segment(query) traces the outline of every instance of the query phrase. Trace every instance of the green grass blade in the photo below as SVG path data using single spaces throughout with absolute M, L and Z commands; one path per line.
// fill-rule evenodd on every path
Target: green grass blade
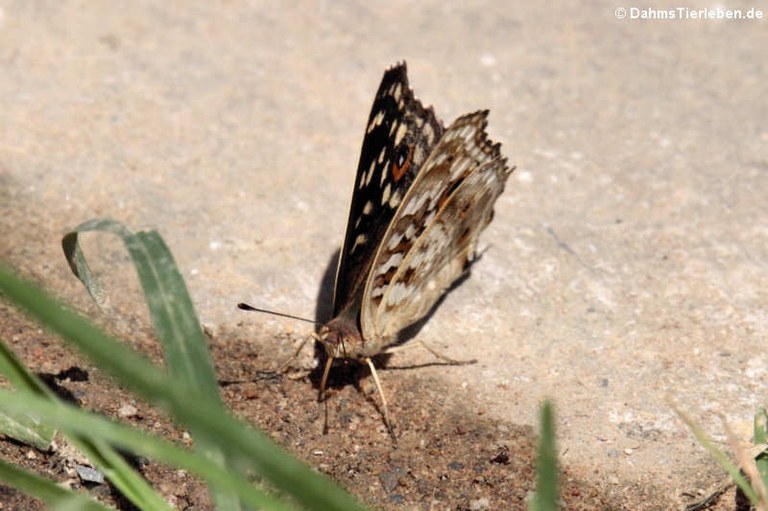
M 55 509 L 65 508 L 81 511 L 111 511 L 110 509 L 87 497 L 66 489 L 49 480 L 21 469 L 0 459 L 0 480 L 5 485 L 16 488 L 31 496 L 39 499 Z
M 730 462 L 727 456 L 712 443 L 707 436 L 690 418 L 674 405 L 671 405 L 674 410 L 680 418 L 684 421 L 696 438 L 699 443 L 706 449 L 719 465 L 726 471 L 729 476 L 739 487 L 752 504 L 756 506 L 759 501 L 758 495 L 736 465 Z
M 127 499 L 140 509 L 158 511 L 173 511 L 173 507 L 165 501 L 139 473 L 129 464 L 127 460 L 110 445 L 91 438 L 86 431 L 79 435 L 70 435 L 69 439 L 103 474 L 121 493 Z M 62 404 L 61 409 L 66 408 Z
M 171 507 L 162 498 L 130 464 L 111 447 L 107 445 L 100 445 L 90 441 L 84 436 L 71 436 L 70 440 L 110 481 L 127 498 L 140 508 L 161 511 L 172 511 Z M 29 414 L 28 409 L 24 407 L 26 399 L 21 392 L 32 393 L 45 398 L 57 406 L 64 406 L 61 400 L 38 378 L 27 369 L 4 343 L 0 342 L 0 371 L 20 393 L 12 397 L 21 404 L 22 413 Z M 36 416 L 35 421 L 45 430 L 50 431 L 52 436 L 54 430 L 49 423 Z M 8 417 L 21 417 L 16 414 L 9 414 L 6 408 L 0 408 L 0 419 Z M 51 438 L 45 437 L 45 441 L 40 440 L 41 446 L 31 444 L 42 449 L 47 448 Z M 20 434 L 13 434 L 13 431 L 3 431 L 17 440 L 23 440 Z
M 25 411 L 20 412 L 15 414 L 11 414 L 4 410 L 0 410 L 0 433 L 21 443 L 32 446 L 40 450 L 47 450 L 55 432 L 52 428 L 38 418 Z
M 104 294 L 90 270 L 77 240 L 80 233 L 95 231 L 114 234 L 123 241 L 133 261 L 146 298 L 153 324 L 163 347 L 166 363 L 171 373 L 192 388 L 196 388 L 202 393 L 218 399 L 218 384 L 208 353 L 204 336 L 187 289 L 169 250 L 160 236 L 154 231 L 145 231 L 133 233 L 120 223 L 109 219 L 97 219 L 83 223 L 64 236 L 62 246 L 73 273 L 81 280 L 92 296 Z
M 21 442 L 41 450 L 46 450 L 54 436 L 56 430 L 36 417 L 31 415 L 27 412 L 16 414 L 10 414 L 0 408 L 0 432 Z M 37 393 L 48 396 L 52 395 L 49 389 L 38 379 L 26 369 L 7 346 L 0 341 L 0 373 L 4 375 L 15 388 Z
M 764 486 L 768 488 L 768 448 L 765 447 L 768 442 L 768 413 L 764 407 L 761 407 L 755 415 L 754 422 L 754 444 L 757 446 L 762 446 L 762 450 L 756 455 L 755 460 L 756 465 Z
M 76 237 L 82 232 L 99 231 L 114 234 L 121 238 L 133 261 L 145 296 L 154 327 L 162 346 L 167 367 L 175 380 L 200 393 L 207 395 L 223 409 L 214 369 L 208 353 L 206 342 L 185 283 L 167 246 L 156 231 L 143 231 L 134 233 L 118 222 L 107 219 L 97 219 L 82 224 L 63 237 L 62 247 L 73 271 L 89 289 L 91 296 L 97 296 L 101 289 L 89 269 Z M 190 431 L 195 438 L 199 448 L 208 452 L 212 463 L 227 464 L 226 458 L 212 442 L 190 427 Z M 242 508 L 235 500 L 214 492 L 214 499 L 221 511 L 236 511 Z M 96 289 L 92 293 L 90 287 Z
M 764 407 L 761 407 L 755 415 L 754 420 L 754 443 L 757 445 L 768 444 L 768 413 Z
M 556 511 L 559 507 L 558 473 L 556 443 L 553 406 L 550 401 L 545 401 L 541 407 L 540 418 L 540 430 L 538 454 L 536 472 L 537 476 L 535 494 L 529 506 L 530 511 Z
M 117 235 L 130 235 L 130 232 L 120 224 L 109 219 L 96 219 L 84 223 L 80 225 L 74 230 L 65 235 L 62 240 L 62 247 L 67 261 L 72 271 L 77 277 L 83 283 L 94 302 L 101 307 L 104 303 L 104 294 L 103 289 L 88 265 L 78 241 L 78 237 L 79 233 L 95 230 L 98 231 L 107 231 Z
M 267 495 L 238 474 L 213 464 L 201 453 L 189 450 L 140 430 L 111 421 L 103 416 L 83 411 L 68 405 L 60 406 L 32 394 L 23 392 L 18 393 L 24 397 L 23 401 L 17 400 L 17 394 L 9 391 L 0 390 L 0 409 L 21 410 L 30 409 L 50 423 L 55 425 L 63 431 L 74 436 L 86 435 L 94 442 L 114 445 L 133 453 L 186 470 L 201 477 L 216 486 L 236 494 L 247 503 L 255 507 L 278 511 L 294 509 Z
M 33 284 L 20 279 L 0 264 L 0 289 L 9 299 L 25 310 L 42 324 L 87 355 L 103 370 L 111 374 L 123 384 L 149 401 L 165 408 L 180 422 L 198 431 L 204 431 L 206 438 L 218 438 L 230 455 L 237 459 L 238 465 L 254 470 L 284 492 L 293 496 L 309 510 L 360 510 L 364 509 L 355 499 L 334 484 L 330 479 L 315 472 L 246 424 L 221 411 L 218 403 L 204 395 L 198 395 L 176 382 L 150 363 L 41 290 Z

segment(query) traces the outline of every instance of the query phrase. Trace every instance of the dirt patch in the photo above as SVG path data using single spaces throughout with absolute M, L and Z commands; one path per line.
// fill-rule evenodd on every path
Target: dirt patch
M 524 509 L 534 484 L 535 434 L 532 428 L 488 419 L 470 403 L 445 394 L 437 381 L 422 376 L 417 368 L 397 367 L 393 364 L 382 370 L 396 423 L 397 442 L 391 439 L 383 423 L 375 390 L 365 368 L 354 364 L 340 364 L 331 374 L 329 399 L 322 405 L 317 403 L 318 370 L 299 368 L 284 375 L 273 370 L 290 350 L 290 339 L 243 339 L 243 333 L 219 332 L 209 339 L 224 398 L 237 415 L 260 429 L 297 456 L 334 479 L 374 509 L 453 509 L 457 510 Z M 11 309 L 3 305 L 2 336 L 28 365 L 42 375 L 62 396 L 84 408 L 98 411 L 183 444 L 190 440 L 149 405 L 138 400 L 62 347 L 60 343 Z M 590 482 L 589 468 L 564 466 L 562 477 L 563 509 L 584 510 L 637 509 L 670 509 L 670 502 L 661 502 L 652 485 L 606 481 L 604 485 Z M 63 439 L 59 438 L 52 452 L 41 452 L 6 439 L 0 442 L 0 455 L 7 460 L 71 487 L 81 489 L 123 510 L 133 509 L 107 484 L 84 483 L 75 468 L 88 462 L 77 457 Z M 139 457 L 133 462 L 154 486 L 178 509 L 213 509 L 203 484 L 185 473 Z M 43 510 L 42 504 L 0 485 L 0 509 Z M 160 354 L 147 335 L 133 341 L 157 361 Z M 309 353 L 296 362 L 303 366 L 313 359 Z

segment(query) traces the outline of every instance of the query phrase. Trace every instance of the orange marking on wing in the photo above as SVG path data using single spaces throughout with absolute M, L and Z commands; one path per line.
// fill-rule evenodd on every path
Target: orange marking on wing
M 407 171 L 411 164 L 413 159 L 413 147 L 409 145 L 407 157 L 404 162 L 400 166 L 397 162 L 393 162 L 391 171 L 395 182 L 398 182 Z

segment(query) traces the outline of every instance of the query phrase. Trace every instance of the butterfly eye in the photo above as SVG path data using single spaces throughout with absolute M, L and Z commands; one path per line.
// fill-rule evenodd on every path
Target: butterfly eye
M 392 176 L 395 182 L 398 182 L 407 171 L 412 162 L 413 156 L 413 145 L 403 145 L 398 148 L 395 160 L 392 165 Z

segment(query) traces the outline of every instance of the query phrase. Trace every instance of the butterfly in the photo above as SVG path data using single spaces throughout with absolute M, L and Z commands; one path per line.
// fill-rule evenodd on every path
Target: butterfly
M 402 330 L 425 317 L 448 288 L 464 275 L 475 258 L 479 236 L 492 220 L 494 203 L 503 191 L 507 179 L 513 170 L 501 154 L 500 144 L 489 141 L 486 132 L 488 110 L 483 110 L 461 116 L 445 129 L 431 107 L 425 108 L 409 88 L 406 65 L 404 61 L 386 70 L 375 97 L 366 127 L 356 175 L 344 242 L 340 252 L 333 297 L 333 317 L 312 336 L 323 345 L 327 358 L 320 385 L 319 400 L 323 402 L 329 373 L 334 359 L 354 359 L 369 367 L 380 396 L 385 423 L 394 437 L 386 399 L 372 359 L 376 355 L 390 353 L 398 346 L 398 335 Z M 434 351 L 422 341 L 417 341 L 432 353 L 451 362 L 456 362 Z M 241 303 L 241 308 L 254 309 Z
M 317 339 L 325 348 L 327 359 L 320 386 L 321 401 L 333 360 L 338 358 L 359 360 L 369 366 L 382 400 L 385 422 L 391 427 L 385 397 L 372 360 L 373 356 L 384 353 L 398 342 L 398 333 L 424 317 L 452 284 L 463 275 L 475 257 L 479 235 L 492 220 L 494 204 L 512 171 L 500 151 L 500 144 L 489 142 L 486 132 L 488 110 L 465 114 L 445 129 L 431 107 L 424 108 L 408 85 L 407 68 L 404 61 L 385 72 L 373 103 L 366 127 L 354 187 L 346 232 L 339 259 L 333 297 L 333 318 L 318 330 Z

